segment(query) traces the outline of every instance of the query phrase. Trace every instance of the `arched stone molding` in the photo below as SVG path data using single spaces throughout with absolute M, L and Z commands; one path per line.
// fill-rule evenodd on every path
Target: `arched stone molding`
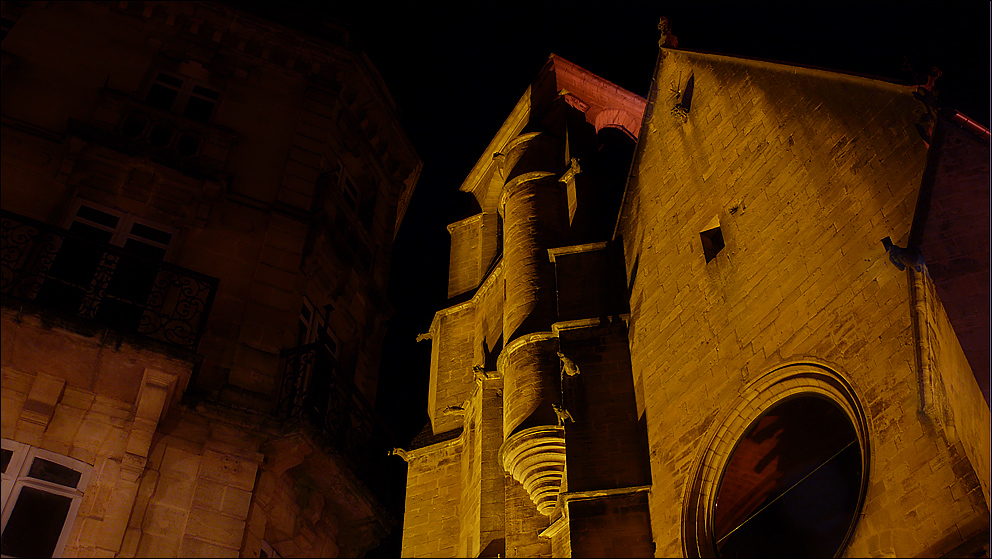
M 595 128 L 597 133 L 603 129 L 611 127 L 621 129 L 631 137 L 636 140 L 636 132 L 639 128 L 640 122 L 640 118 L 620 109 L 604 109 L 597 114 L 595 118 Z
M 565 446 L 564 431 L 562 427 L 541 425 L 523 430 L 509 437 L 499 449 L 499 460 L 505 471 L 522 484 L 540 513 L 550 517 L 557 503 L 565 467 Z
M 701 452 L 695 460 L 689 480 L 683 491 L 682 537 L 683 551 L 686 557 L 713 557 L 717 556 L 713 538 L 714 509 L 721 478 L 737 445 L 753 423 L 772 407 L 787 399 L 802 395 L 816 395 L 827 399 L 837 405 L 845 414 L 854 428 L 861 450 L 861 487 L 856 508 L 856 519 L 861 516 L 870 475 L 871 451 L 871 429 L 860 398 L 851 384 L 840 374 L 825 365 L 811 362 L 798 362 L 781 366 L 762 375 L 741 391 L 735 405 L 721 419 L 710 427 Z M 842 545 L 846 547 L 857 524 L 856 520 L 851 525 Z

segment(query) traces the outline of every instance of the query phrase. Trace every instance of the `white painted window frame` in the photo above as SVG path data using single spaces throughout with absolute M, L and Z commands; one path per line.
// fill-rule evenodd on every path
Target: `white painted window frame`
M 164 261 L 171 262 L 177 250 L 179 233 L 178 229 L 158 223 L 154 221 L 137 217 L 129 213 L 102 205 L 83 198 L 77 198 L 72 205 L 72 210 L 69 214 L 63 227 L 67 229 L 76 221 L 112 233 L 111 244 L 122 248 L 129 238 L 165 250 Z M 80 207 L 84 205 L 101 212 L 118 217 L 119 220 L 115 228 L 88 220 L 78 215 Z M 165 244 L 131 233 L 132 227 L 136 223 L 173 235 L 169 243 Z
M 73 499 L 64 522 L 62 530 L 53 553 L 53 557 L 60 557 L 69 537 L 85 491 L 92 473 L 92 466 L 76 459 L 7 439 L 2 439 L 2 448 L 10 450 L 14 453 L 3 476 L 2 524 L 0 524 L 0 533 L 5 530 L 10 516 L 24 487 L 29 487 L 49 493 L 63 496 Z M 30 468 L 35 458 L 40 458 L 72 469 L 80 473 L 80 478 L 75 488 L 29 477 Z

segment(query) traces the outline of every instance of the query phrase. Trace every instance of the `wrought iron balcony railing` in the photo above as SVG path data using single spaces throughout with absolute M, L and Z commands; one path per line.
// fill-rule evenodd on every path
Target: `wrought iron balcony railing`
M 120 247 L 92 241 L 63 229 L 12 213 L 3 211 L 0 241 L 0 293 L 31 301 L 37 305 L 95 321 L 125 332 L 137 333 L 168 344 L 195 351 L 204 328 L 218 285 L 218 279 L 163 262 L 142 258 Z
M 324 439 L 336 448 L 356 469 L 359 474 L 367 467 L 372 448 L 373 436 L 378 424 L 372 407 L 351 381 L 342 375 L 337 363 L 325 344 L 319 341 L 285 350 L 281 354 L 283 370 L 282 383 L 274 412 L 276 416 L 285 419 L 303 417 L 310 422 Z
M 125 154 L 135 156 L 146 156 L 157 163 L 180 171 L 189 176 L 202 179 L 217 180 L 223 174 L 228 155 L 238 136 L 235 131 L 219 125 L 200 122 L 181 115 L 160 109 L 132 97 L 126 93 L 110 89 L 104 89 L 100 104 L 93 118 L 88 121 L 70 119 L 70 133 L 88 142 L 93 142 Z

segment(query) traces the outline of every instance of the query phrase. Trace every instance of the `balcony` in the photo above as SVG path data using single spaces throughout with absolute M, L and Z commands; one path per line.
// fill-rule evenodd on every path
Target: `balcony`
M 180 348 L 195 351 L 203 331 L 218 285 L 218 279 L 160 261 L 142 258 L 122 248 L 89 240 L 60 228 L 12 213 L 3 211 L 0 241 L 0 293 L 72 316 L 80 317 L 123 332 L 134 333 Z
M 280 419 L 303 418 L 311 424 L 322 439 L 338 450 L 359 476 L 368 471 L 374 439 L 380 439 L 384 428 L 373 412 L 373 408 L 351 381 L 343 375 L 334 357 L 323 342 L 319 341 L 285 350 L 281 353 L 282 373 L 282 384 L 273 414 Z
M 216 124 L 206 123 L 164 110 L 135 99 L 126 93 L 110 89 L 104 89 L 99 107 L 90 123 L 70 118 L 70 133 L 86 141 L 98 144 L 130 156 L 145 156 L 157 163 L 172 168 L 196 179 L 218 180 L 223 176 L 229 151 L 237 139 L 237 132 Z

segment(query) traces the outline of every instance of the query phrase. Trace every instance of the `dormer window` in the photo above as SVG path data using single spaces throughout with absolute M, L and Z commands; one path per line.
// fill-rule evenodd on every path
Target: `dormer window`
M 183 115 L 188 118 L 204 123 L 209 122 L 213 114 L 220 96 L 219 91 L 192 79 L 160 71 L 150 86 L 146 95 L 145 100 L 148 104 L 160 109 Z

